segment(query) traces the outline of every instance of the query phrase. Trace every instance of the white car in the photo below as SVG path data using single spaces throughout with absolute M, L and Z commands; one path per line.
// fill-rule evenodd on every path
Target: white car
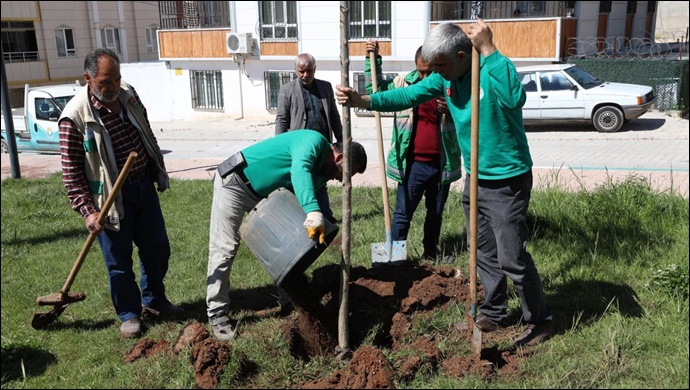
M 616 132 L 622 127 L 623 123 L 639 117 L 650 109 L 656 98 L 652 87 L 642 85 L 606 82 L 600 80 L 572 64 L 549 64 L 517 67 L 518 74 L 526 92 L 527 98 L 523 110 L 523 118 L 526 124 L 535 124 L 541 122 L 565 122 L 584 121 L 591 122 L 599 132 Z

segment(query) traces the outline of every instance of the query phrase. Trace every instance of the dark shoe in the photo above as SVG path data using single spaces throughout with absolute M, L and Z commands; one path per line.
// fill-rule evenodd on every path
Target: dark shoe
M 526 330 L 514 340 L 515 347 L 532 346 L 547 340 L 552 336 L 554 332 L 552 321 L 545 321 L 538 323 L 532 323 L 528 324 Z
M 233 327 L 230 320 L 227 316 L 223 316 L 218 318 L 210 320 L 212 330 L 215 338 L 221 341 L 230 341 L 234 340 L 237 336 L 236 330 Z
M 155 308 L 144 306 L 144 310 L 149 312 L 156 316 L 164 317 L 169 318 L 176 318 L 184 315 L 185 311 L 180 307 L 167 300 L 163 304 Z
M 481 314 L 476 317 L 475 323 L 479 329 L 483 332 L 487 333 L 502 329 L 507 327 L 503 325 L 492 321 L 487 315 Z
M 280 304 L 280 309 L 278 313 L 278 316 L 282 318 L 282 317 L 286 317 L 290 315 L 293 311 L 294 310 L 294 306 L 292 302 L 286 302 L 288 303 Z
M 122 323 L 120 329 L 120 333 L 121 337 L 126 338 L 136 338 L 141 336 L 142 332 L 141 320 L 137 317 L 125 321 Z

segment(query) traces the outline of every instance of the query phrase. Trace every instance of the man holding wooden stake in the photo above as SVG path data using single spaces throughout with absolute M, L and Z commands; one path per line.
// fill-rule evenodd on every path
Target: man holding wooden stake
M 484 332 L 491 332 L 509 324 L 508 311 L 507 277 L 511 279 L 520 300 L 523 320 L 528 325 L 525 331 L 515 339 L 515 346 L 535 345 L 551 337 L 553 330 L 551 310 L 546 301 L 539 273 L 526 247 L 529 234 L 526 220 L 532 185 L 532 162 L 522 117 L 522 110 L 526 97 L 515 68 L 511 61 L 500 53 L 493 44 L 491 31 L 483 20 L 479 19 L 467 28 L 467 34 L 455 24 L 445 23 L 433 28 L 423 44 L 422 56 L 434 66 L 434 73 L 414 85 L 400 89 L 362 96 L 352 89 L 338 85 L 336 95 L 339 103 L 379 111 L 397 111 L 418 105 L 440 94 L 444 94 L 454 121 L 467 175 L 464 189 L 463 202 L 466 219 L 469 224 L 469 186 L 471 174 L 478 174 L 478 238 L 477 250 L 478 270 L 486 295 L 475 323 Z M 470 172 L 471 60 L 473 45 L 481 55 L 480 84 L 479 143 L 478 172 Z

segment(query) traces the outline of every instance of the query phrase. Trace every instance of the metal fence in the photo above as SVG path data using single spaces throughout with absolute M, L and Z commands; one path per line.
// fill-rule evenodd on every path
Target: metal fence
M 566 62 L 574 64 L 603 81 L 638 84 L 652 86 L 657 97 L 654 108 L 661 110 L 675 110 L 684 111 L 688 109 L 689 97 L 689 63 L 687 59 L 681 60 L 672 60 L 656 58 L 619 59 L 607 58 L 599 58 L 570 59 Z

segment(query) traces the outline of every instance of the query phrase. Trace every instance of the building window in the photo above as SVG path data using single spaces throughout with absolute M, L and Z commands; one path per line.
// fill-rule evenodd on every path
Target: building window
M 610 13 L 611 11 L 612 5 L 612 1 L 600 1 L 599 4 L 599 13 Z
M 202 28 L 219 27 L 230 27 L 229 2 L 225 1 L 158 1 L 161 28 L 166 29 Z
M 381 38 L 391 38 L 391 1 L 349 1 L 350 12 L 349 13 L 349 29 L 350 39 Z
M 229 2 L 225 1 L 201 1 L 199 11 L 200 27 L 208 28 L 211 27 L 230 27 L 229 8 Z
M 279 90 L 281 86 L 297 78 L 296 72 L 292 71 L 266 71 L 264 74 L 264 80 L 266 99 L 266 108 L 269 112 L 273 112 L 277 111 Z
M 285 39 L 296 40 L 298 36 L 296 1 L 260 1 L 260 8 L 261 32 L 261 38 L 266 40 L 279 39 Z
M 101 33 L 102 47 L 110 49 L 117 53 L 121 53 L 119 33 L 119 29 L 115 28 L 101 28 Z
M 192 99 L 192 106 L 194 110 L 211 111 L 224 111 L 222 76 L 221 71 L 198 71 L 190 70 L 190 84 Z
M 76 56 L 76 51 L 73 30 L 66 28 L 61 29 L 56 29 L 55 32 L 56 44 L 58 57 L 72 57 Z
M 628 1 L 627 4 L 627 14 L 635 14 L 636 12 L 637 1 Z
M 367 94 L 366 87 L 366 81 L 365 76 L 363 72 L 353 72 L 353 87 L 358 93 L 363 94 Z M 355 108 L 355 114 L 359 116 L 374 116 L 374 112 L 367 109 L 361 108 Z M 383 80 L 392 80 L 399 74 L 397 73 L 383 72 L 382 76 Z M 394 115 L 394 112 L 380 112 L 381 117 L 390 117 Z
M 26 22 L 16 21 L 7 22 L 3 21 L 1 24 L 1 35 L 3 54 L 4 60 L 9 63 L 22 62 L 32 62 L 40 60 L 38 53 L 36 34 L 33 22 Z
M 455 1 L 431 1 L 431 21 L 460 20 L 464 19 L 463 5 L 467 2 Z
M 520 9 L 520 17 L 540 17 L 547 16 L 546 5 L 547 1 L 516 1 L 516 9 Z
M 147 52 L 149 53 L 153 53 L 158 51 L 157 35 L 158 26 L 150 26 L 145 29 L 146 36 Z

